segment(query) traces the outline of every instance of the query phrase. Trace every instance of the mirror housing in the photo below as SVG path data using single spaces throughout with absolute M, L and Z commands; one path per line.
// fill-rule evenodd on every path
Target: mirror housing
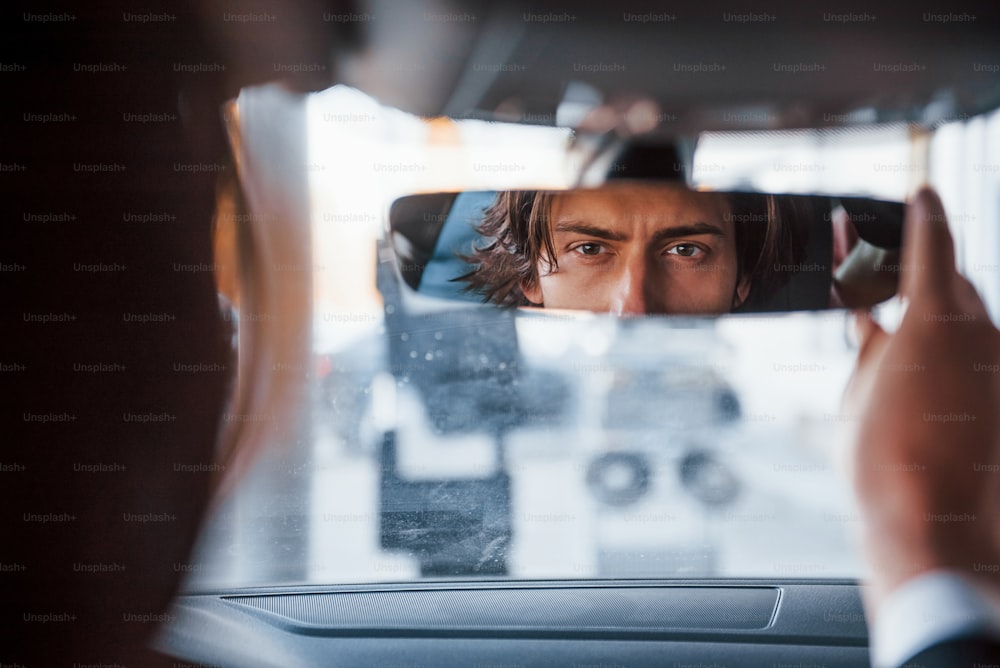
M 408 196 L 398 199 L 390 210 L 390 234 L 402 282 L 421 295 L 465 302 L 495 303 L 501 306 L 545 306 L 597 312 L 616 312 L 607 298 L 583 296 L 556 303 L 510 286 L 510 277 L 484 279 L 476 273 L 491 271 L 490 263 L 521 266 L 516 281 L 524 286 L 558 276 L 569 290 L 590 290 L 595 280 L 621 283 L 626 244 L 632 248 L 645 235 L 644 259 L 646 308 L 617 313 L 698 315 L 731 312 L 756 313 L 872 306 L 896 294 L 904 204 L 867 198 L 732 192 L 698 192 L 678 182 L 640 182 L 614 181 L 597 188 L 560 191 L 479 191 Z M 544 243 L 545 230 L 595 256 L 584 260 L 559 245 L 554 269 L 549 265 Z M 703 296 L 714 281 L 737 296 L 711 303 Z M 559 276 L 560 261 L 581 262 Z M 566 215 L 584 222 L 567 232 Z M 694 296 L 686 299 L 663 296 L 668 290 L 679 295 L 686 290 Z M 687 223 L 708 222 L 701 235 Z M 503 290 L 493 284 L 506 280 Z M 595 259 L 606 250 L 609 258 Z

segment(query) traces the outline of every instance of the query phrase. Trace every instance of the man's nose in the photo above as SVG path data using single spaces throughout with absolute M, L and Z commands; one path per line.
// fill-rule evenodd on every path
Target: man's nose
M 640 257 L 628 258 L 621 268 L 621 273 L 616 279 L 610 301 L 610 313 L 621 316 L 637 315 L 656 312 L 655 304 L 656 300 L 651 298 L 652 292 L 650 282 L 652 275 L 646 258 Z

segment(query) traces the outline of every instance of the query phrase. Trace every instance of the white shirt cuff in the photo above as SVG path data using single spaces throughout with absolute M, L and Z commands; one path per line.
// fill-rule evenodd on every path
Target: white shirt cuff
M 971 635 L 985 635 L 1000 639 L 1000 594 L 982 580 L 952 571 L 938 570 L 922 574 L 908 581 L 889 595 L 882 605 L 871 629 L 870 640 L 872 664 L 877 668 L 897 667 L 920 652 L 944 641 Z

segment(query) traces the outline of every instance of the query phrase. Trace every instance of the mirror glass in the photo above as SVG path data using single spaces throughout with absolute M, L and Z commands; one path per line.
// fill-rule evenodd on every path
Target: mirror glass
M 593 189 L 482 191 L 417 195 L 397 199 L 389 212 L 392 240 L 402 280 L 418 293 L 433 297 L 525 308 L 564 309 L 621 315 L 709 315 L 872 306 L 896 294 L 903 213 L 902 203 L 863 198 L 693 190 L 681 184 L 618 180 Z

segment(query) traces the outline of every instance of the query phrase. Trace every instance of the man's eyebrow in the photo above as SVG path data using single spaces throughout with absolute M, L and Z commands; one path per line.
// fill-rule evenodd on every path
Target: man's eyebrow
M 561 221 L 556 223 L 553 230 L 555 232 L 564 232 L 575 233 L 613 241 L 623 241 L 629 238 L 625 234 L 593 225 L 572 220 L 570 221 Z
M 703 222 L 698 222 L 690 224 L 675 226 L 661 229 L 656 232 L 653 237 L 653 242 L 658 242 L 679 237 L 687 236 L 710 235 L 721 237 L 725 237 L 726 233 L 722 227 L 716 225 Z
M 685 236 L 710 235 L 722 237 L 726 236 L 725 232 L 722 227 L 704 222 L 697 222 L 691 224 L 672 226 L 658 230 L 654 235 L 653 239 L 654 243 Z M 615 241 L 624 241 L 629 237 L 622 233 L 577 221 L 570 220 L 557 222 L 554 227 L 554 232 L 565 232 L 581 234 L 597 238 Z

